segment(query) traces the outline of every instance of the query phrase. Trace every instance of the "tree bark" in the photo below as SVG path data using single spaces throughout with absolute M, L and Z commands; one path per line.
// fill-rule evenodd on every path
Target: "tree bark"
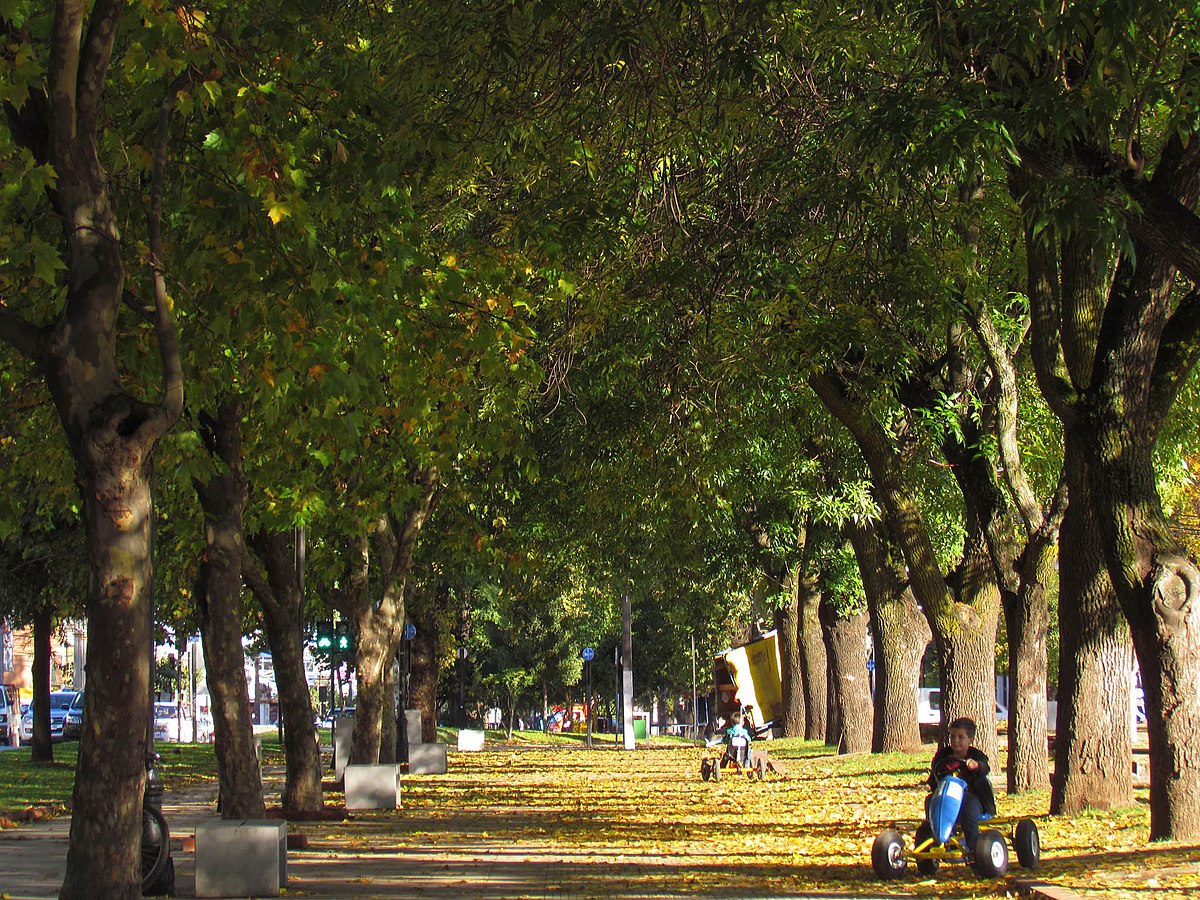
M 806 724 L 806 713 L 800 631 L 799 567 L 794 567 L 788 575 L 785 585 L 787 601 L 774 611 L 774 626 L 777 632 L 781 669 L 781 685 L 784 705 L 781 725 L 781 732 L 783 737 L 804 737 Z
M 196 601 L 211 701 L 222 818 L 230 819 L 263 819 L 265 814 L 261 777 L 254 741 L 242 643 L 243 632 L 241 615 L 242 563 L 245 553 L 243 519 L 249 492 L 243 464 L 241 423 L 242 404 L 231 399 L 220 404 L 215 418 L 206 418 L 201 427 L 209 452 L 222 464 L 207 482 L 193 482 L 205 519 L 205 546 L 197 581 Z
M 871 748 L 873 714 L 865 652 L 868 616 L 866 609 L 849 613 L 839 611 L 827 599 L 820 604 L 820 616 L 826 640 L 830 677 L 837 713 L 838 730 L 832 735 L 839 754 L 868 753 Z
M 1047 644 L 1050 622 L 1046 586 L 1053 574 L 1059 528 L 1057 524 L 1041 530 L 1029 539 L 1018 562 L 1019 586 L 1017 595 L 1003 605 L 1009 646 L 1008 766 L 1007 788 L 1009 795 L 1039 790 L 1049 787 L 1048 754 L 1047 695 L 1048 675 Z
M 1130 675 L 1132 660 L 1128 628 L 1120 612 L 1102 555 L 1088 487 L 1081 470 L 1084 458 L 1068 432 L 1066 464 L 1070 498 L 1060 534 L 1060 671 L 1051 813 L 1069 815 L 1086 808 L 1113 809 L 1132 804 L 1132 786 L 1130 728 Z
M 379 761 L 382 742 L 382 722 L 385 711 L 391 716 L 390 699 L 385 683 L 400 646 L 406 618 L 405 594 L 412 569 L 417 540 L 434 507 L 438 491 L 438 476 L 435 468 L 414 471 L 412 484 L 416 488 L 402 521 L 386 516 L 377 523 L 376 534 L 379 545 L 383 585 L 378 603 L 373 603 L 365 587 L 348 595 L 345 613 L 352 619 L 357 637 L 356 654 L 359 694 L 351 754 L 353 764 L 371 764 Z
M 805 708 L 805 726 L 804 737 L 808 740 L 825 740 L 828 732 L 828 711 L 829 683 L 827 653 L 819 613 L 821 598 L 819 579 L 816 574 L 807 574 L 801 569 L 798 573 L 797 588 L 800 611 L 800 633 L 798 642 L 801 646 L 802 674 Z
M 32 616 L 33 632 L 33 646 L 32 677 L 33 681 L 31 745 L 31 762 L 52 763 L 54 757 L 51 730 L 50 696 L 51 691 L 50 676 L 52 649 L 53 615 L 48 607 L 40 606 Z M 21 715 L 19 708 L 15 714 L 10 713 L 10 722 L 20 723 Z
M 100 896 L 133 900 L 140 897 L 140 826 L 150 703 L 150 669 L 149 592 L 152 579 L 150 525 L 153 513 L 148 466 L 142 453 L 134 453 L 112 433 L 106 441 L 97 441 L 87 456 L 106 468 L 81 479 L 89 539 L 91 582 L 88 622 L 88 653 L 84 717 L 74 791 L 66 874 L 59 898 L 78 900 Z
M 929 623 L 938 652 L 944 718 L 968 716 L 976 720 L 979 746 L 994 759 L 996 750 L 994 689 L 994 642 L 999 613 L 999 594 L 995 573 L 983 547 L 982 527 L 987 520 L 975 513 L 977 520 L 974 530 L 968 521 L 968 536 L 957 582 L 957 595 L 952 598 L 941 571 L 928 526 L 917 501 L 917 495 L 904 477 L 901 456 L 882 426 L 847 396 L 846 387 L 837 374 L 811 376 L 810 385 L 833 415 L 847 427 L 861 449 L 891 533 L 904 556 L 913 592 Z M 964 494 L 970 518 L 972 497 Z M 956 481 L 964 474 L 955 466 Z
M 902 564 L 888 552 L 884 523 L 865 519 L 847 525 L 847 533 L 854 549 L 866 595 L 875 652 L 875 692 L 872 752 L 916 752 L 922 744 L 918 721 L 917 698 L 922 658 L 931 638 L 930 629 L 906 583 Z
M 437 613 L 422 615 L 419 610 L 415 620 L 417 631 L 410 648 L 410 689 L 412 706 L 422 712 L 422 741 L 427 742 L 437 742 L 438 714 L 437 693 L 441 674 L 438 662 L 441 648 L 445 642 L 445 616 Z M 442 585 L 436 593 L 445 603 L 449 603 L 449 592 Z
M 249 544 L 265 574 L 248 553 L 244 559 L 243 576 L 262 607 L 266 634 L 272 656 L 284 733 L 286 764 L 285 783 L 281 800 L 283 809 L 290 812 L 316 812 L 323 808 L 320 757 L 311 699 L 303 665 L 302 600 L 297 577 L 292 533 L 259 531 L 252 536 Z
M 34 38 L 50 45 L 44 85 L 32 91 L 21 110 L 19 127 L 9 127 L 13 141 L 29 150 L 39 164 L 51 164 L 57 178 L 46 196 L 63 231 L 61 258 L 66 262 L 64 303 L 51 324 L 39 328 L 21 317 L 12 303 L 0 304 L 0 337 L 33 361 L 46 382 L 72 454 L 87 535 L 89 656 L 84 730 L 80 742 L 66 870 L 60 896 L 66 900 L 101 896 L 115 900 L 140 898 L 141 806 L 148 735 L 151 585 L 152 457 L 160 438 L 174 425 L 182 407 L 182 377 L 171 305 L 166 294 L 157 215 L 162 194 L 167 130 L 176 91 L 162 104 L 150 185 L 150 270 L 154 289 L 155 331 L 163 376 L 160 400 L 149 404 L 128 391 L 118 363 L 118 316 L 125 284 L 120 230 L 97 151 L 106 75 L 124 5 L 120 0 L 98 0 L 90 5 L 74 0 L 58 0 L 48 36 Z M 136 386 L 139 397 L 152 393 L 145 384 Z
M 1008 792 L 1012 794 L 1043 789 L 1050 783 L 1047 762 L 1047 638 L 1049 618 L 1046 584 L 1051 575 L 1066 496 L 1066 482 L 1062 475 L 1048 511 L 1044 511 L 1025 472 L 1018 439 L 1019 399 L 1017 372 L 1013 359 L 1017 350 L 1010 351 L 999 332 L 986 305 L 974 307 L 971 324 L 987 357 L 994 379 L 994 428 L 1003 480 L 1024 528 L 1025 544 L 1016 557 L 1016 541 L 1007 541 L 999 530 L 988 535 L 988 544 L 1001 588 L 1009 648 Z M 1039 260 L 1032 260 L 1029 269 L 1036 272 Z

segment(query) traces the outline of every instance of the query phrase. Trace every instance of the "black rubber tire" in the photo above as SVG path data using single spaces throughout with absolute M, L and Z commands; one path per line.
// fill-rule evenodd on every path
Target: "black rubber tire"
M 722 769 L 721 760 L 714 760 L 711 769 L 711 780 L 719 782 L 721 779 Z
M 893 830 L 883 831 L 875 840 L 872 849 L 872 866 L 875 873 L 881 880 L 894 880 L 903 877 L 907 868 L 907 861 L 904 855 L 903 839 L 899 833 Z
M 753 771 L 759 780 L 765 780 L 767 769 L 767 759 L 765 754 L 756 756 Z
M 1013 843 L 1019 864 L 1025 869 L 1036 869 L 1040 863 L 1040 834 L 1035 822 L 1029 819 L 1020 819 L 1017 824 L 1014 834 Z
M 160 811 L 152 807 L 144 806 L 142 813 L 142 835 L 141 852 L 142 888 L 145 892 L 156 882 L 166 866 L 169 858 L 170 844 L 169 830 L 165 819 Z
M 940 860 L 936 858 L 923 858 L 917 857 L 916 866 L 919 873 L 924 876 L 934 875 L 940 867 Z M 914 837 L 915 845 L 918 847 L 927 840 L 933 837 L 932 829 L 928 822 L 923 822 L 917 829 Z
M 701 765 L 701 775 L 703 780 L 707 782 L 711 779 L 712 759 L 703 759 Z
M 997 878 L 1006 874 L 1008 867 L 1008 849 L 1003 835 L 995 830 L 987 830 L 980 835 L 975 848 L 974 869 L 981 877 L 990 878 Z

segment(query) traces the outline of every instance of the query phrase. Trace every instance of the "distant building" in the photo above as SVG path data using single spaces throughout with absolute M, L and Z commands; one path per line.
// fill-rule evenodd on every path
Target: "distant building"
M 82 622 L 68 621 L 55 631 L 51 643 L 50 690 L 77 690 L 83 688 L 86 653 L 86 632 Z M 16 685 L 23 702 L 32 699 L 33 628 L 12 628 L 7 620 L 0 620 L 0 683 Z

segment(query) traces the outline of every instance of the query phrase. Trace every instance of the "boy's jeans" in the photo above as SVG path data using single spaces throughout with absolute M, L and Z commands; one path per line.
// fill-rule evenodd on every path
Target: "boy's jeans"
M 963 796 L 962 806 L 958 817 L 958 821 L 963 831 L 965 850 L 973 855 L 979 836 L 979 821 L 982 814 L 980 799 L 968 790 Z

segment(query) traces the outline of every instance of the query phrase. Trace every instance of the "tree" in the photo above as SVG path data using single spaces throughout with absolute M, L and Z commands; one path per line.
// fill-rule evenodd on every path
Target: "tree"
M 117 352 L 126 267 L 114 198 L 99 151 L 107 146 L 105 97 L 114 45 L 123 23 L 123 2 L 60 0 L 49 13 L 33 14 L 21 4 L 6 10 L 3 31 L 22 51 L 6 58 L 27 60 L 8 95 L 6 157 L 30 198 L 42 187 L 43 206 L 63 228 L 57 246 L 40 244 L 49 254 L 38 279 L 0 308 L 0 336 L 34 363 L 47 382 L 74 460 L 88 539 L 89 588 L 86 606 L 91 646 L 105 648 L 90 664 L 84 716 L 98 727 L 84 730 L 73 797 L 74 810 L 62 898 L 102 895 L 114 898 L 139 896 L 140 805 L 144 771 L 150 642 L 147 605 L 151 580 L 150 525 L 152 517 L 151 468 L 155 446 L 178 418 L 182 405 L 182 379 L 172 313 L 165 281 L 160 222 L 169 123 L 176 95 L 169 79 L 154 79 L 147 69 L 133 74 L 158 85 L 156 144 L 146 152 L 153 161 L 149 182 L 149 265 L 153 287 L 153 329 L 161 363 L 158 399 L 150 403 L 126 387 Z M 43 325 L 35 323 L 57 305 L 57 315 Z
M 1182 751 L 1200 735 L 1200 700 L 1193 687 L 1200 675 L 1199 568 L 1169 528 L 1157 489 L 1153 451 L 1162 426 L 1200 349 L 1200 295 L 1176 283 L 1200 280 L 1200 222 L 1194 210 L 1200 190 L 1200 151 L 1190 99 L 1198 75 L 1190 50 L 1197 26 L 1190 14 L 1171 4 L 1132 7 L 1116 0 L 1093 7 L 1067 7 L 1045 22 L 1033 7 L 1014 16 L 1008 4 L 977 4 L 968 9 L 921 11 L 926 45 L 946 76 L 939 84 L 973 104 L 966 119 L 996 132 L 995 152 L 1012 160 L 1014 193 L 1025 214 L 1034 360 L 1043 394 L 1065 426 L 1070 507 L 1085 509 L 1099 546 L 1121 610 L 1130 626 L 1146 693 L 1151 752 L 1151 836 L 1186 839 L 1200 833 L 1200 767 Z M 1120 692 L 1126 685 L 1118 673 L 1104 679 Z

